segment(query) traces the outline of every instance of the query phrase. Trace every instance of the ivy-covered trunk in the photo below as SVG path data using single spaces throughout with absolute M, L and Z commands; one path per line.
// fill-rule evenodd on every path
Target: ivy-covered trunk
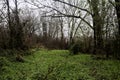
M 23 40 L 23 28 L 20 22 L 18 8 L 18 4 L 17 0 L 15 0 L 15 14 L 16 26 L 15 26 L 17 30 L 16 33 L 16 48 L 19 49 L 24 49 Z
M 92 15 L 93 21 L 93 25 L 94 29 L 93 27 L 94 31 L 94 54 L 98 53 L 99 54 L 98 52 L 102 50 L 103 45 L 102 32 L 102 27 L 101 16 L 99 14 L 99 10 L 98 6 L 99 4 L 99 0 L 91 0 L 91 5 L 93 12 L 92 10 L 93 14 L 93 17 Z
M 116 11 L 118 22 L 118 32 L 116 40 L 117 38 L 117 44 L 115 45 L 116 47 L 115 46 L 116 50 L 115 52 L 116 54 L 116 58 L 117 56 L 120 60 L 120 0 L 115 0 L 116 5 L 115 9 L 116 7 Z

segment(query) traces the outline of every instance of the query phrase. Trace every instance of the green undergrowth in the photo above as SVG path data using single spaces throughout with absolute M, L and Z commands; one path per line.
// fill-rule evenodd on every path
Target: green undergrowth
M 25 59 L 25 62 L 23 62 L 9 61 L 9 58 L 5 57 L 0 57 L 0 80 L 120 80 L 120 61 L 116 60 L 93 60 L 90 55 L 85 54 L 73 55 L 69 55 L 69 52 L 66 50 L 48 50 L 43 49 L 39 50 L 35 50 L 33 54 L 22 57 Z

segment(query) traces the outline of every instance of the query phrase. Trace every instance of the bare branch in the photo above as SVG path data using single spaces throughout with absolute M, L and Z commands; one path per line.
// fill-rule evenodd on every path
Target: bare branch
M 81 8 L 72 4 L 59 0 L 55 0 L 53 1 L 57 1 L 64 4 L 77 8 L 90 14 L 93 15 L 91 12 L 86 9 Z
M 74 36 L 74 38 L 77 32 L 78 28 L 80 28 L 81 22 L 82 24 L 82 20 L 81 20 L 78 25 L 75 31 Z M 83 18 L 85 18 L 87 15 L 87 13 L 86 13 Z
M 51 8 L 51 9 L 56 11 L 60 14 L 62 15 L 53 16 L 55 15 L 51 15 L 41 16 L 44 17 L 70 17 L 79 18 L 83 21 L 89 26 L 93 29 L 93 28 L 90 23 L 85 20 L 85 19 L 80 16 L 72 15 L 66 14 L 62 12 L 57 9 L 50 6 L 44 5 L 40 3 L 43 7 Z M 34 4 L 31 5 L 33 5 L 39 8 L 40 8 L 38 5 Z M 58 1 L 59 0 L 57 0 L 57 1 Z M 68 2 L 68 4 L 69 4 L 69 3 Z M 84 9 L 83 8 L 83 10 L 84 10 Z M 86 10 L 86 9 L 85 8 L 85 10 Z
M 79 18 L 83 21 L 89 26 L 91 26 L 89 27 L 93 29 L 93 26 L 88 22 L 84 19 L 84 16 L 83 18 L 80 16 L 70 15 L 62 13 L 61 14 L 61 15 L 56 16 L 52 15 L 42 16 L 43 17 L 54 17 L 52 18 L 59 17 L 68 17 Z
M 110 0 L 107 1 L 111 4 L 113 4 L 111 5 L 115 7 L 115 3 L 114 3 Z

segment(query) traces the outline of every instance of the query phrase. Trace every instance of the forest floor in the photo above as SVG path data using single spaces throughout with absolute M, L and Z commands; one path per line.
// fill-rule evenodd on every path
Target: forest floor
M 17 62 L 13 60 L 13 61 L 6 60 L 4 63 L 5 64 L 0 70 L 1 71 L 0 76 L 0 80 L 120 80 L 120 61 L 116 60 L 93 60 L 90 55 L 86 54 L 73 55 L 69 55 L 69 52 L 66 50 L 39 50 L 32 54 L 33 55 L 24 56 L 25 62 Z

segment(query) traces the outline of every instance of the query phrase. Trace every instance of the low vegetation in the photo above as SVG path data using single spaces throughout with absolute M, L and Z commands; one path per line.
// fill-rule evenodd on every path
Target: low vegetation
M 7 57 L 0 57 L 0 80 L 120 80 L 120 61 L 116 60 L 95 60 L 89 55 L 85 54 L 73 55 L 69 55 L 69 51 L 65 50 L 39 50 L 30 55 L 24 56 L 23 55 L 24 61 L 25 62 L 17 62 L 13 59 L 15 58 Z

